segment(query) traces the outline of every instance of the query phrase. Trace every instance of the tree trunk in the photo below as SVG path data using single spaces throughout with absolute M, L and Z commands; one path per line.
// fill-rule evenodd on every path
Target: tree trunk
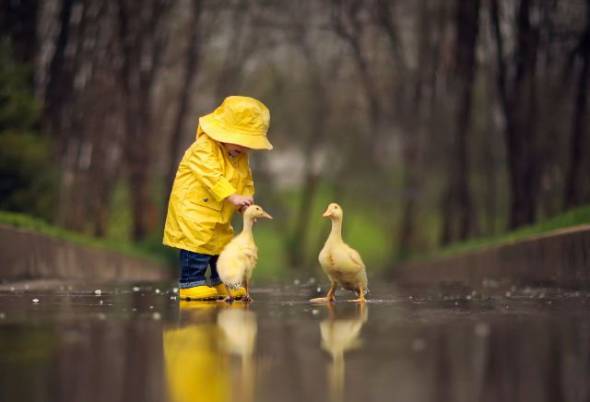
M 498 68 L 497 83 L 503 115 L 504 115 L 510 189 L 510 205 L 509 228 L 514 228 L 534 222 L 536 214 L 536 204 L 535 200 L 538 184 L 538 178 L 536 152 L 535 114 L 536 110 L 536 85 L 535 81 L 538 37 L 538 31 L 532 27 L 530 22 L 531 0 L 521 0 L 517 14 L 517 33 L 515 55 L 514 61 L 511 66 L 513 71 L 509 76 L 509 65 L 505 62 L 503 54 L 503 40 L 500 29 L 500 11 L 498 1 L 492 0 L 491 5 L 492 26 L 497 48 L 497 64 Z
M 83 6 L 80 18 L 75 25 L 71 25 L 71 13 L 78 0 L 64 0 L 60 14 L 60 32 L 57 39 L 55 52 L 49 67 L 49 75 L 45 95 L 45 107 L 43 114 L 42 123 L 46 131 L 55 138 L 54 154 L 61 163 L 61 172 L 59 194 L 59 202 L 56 219 L 57 223 L 69 229 L 82 231 L 86 220 L 80 199 L 85 190 L 80 187 L 82 182 L 79 168 L 82 149 L 84 141 L 83 114 L 74 89 L 74 79 L 86 57 L 84 46 L 86 30 L 89 23 L 87 7 Z M 66 56 L 66 48 L 76 49 Z
M 38 50 L 38 45 L 37 28 L 39 13 L 39 0 L 21 0 L 17 1 L 5 0 L 0 3 L 0 36 L 6 36 L 10 38 L 13 53 L 15 60 L 19 63 L 27 64 L 32 67 L 35 63 Z
M 587 124 L 589 124 L 587 110 L 587 101 L 589 88 L 590 58 L 590 0 L 586 0 L 586 28 L 578 46 L 576 50 L 577 55 L 580 59 L 581 63 L 578 80 L 572 123 L 572 131 L 569 150 L 569 164 L 566 177 L 564 200 L 564 209 L 572 208 L 581 204 L 586 201 L 583 195 L 583 186 L 582 179 L 583 175 L 582 164 L 585 155 L 584 150 L 585 141 L 587 141 Z
M 443 244 L 454 241 L 466 239 L 470 234 L 473 223 L 474 208 L 469 188 L 469 175 L 470 169 L 468 157 L 469 147 L 469 133 L 471 121 L 473 89 L 476 67 L 476 47 L 479 29 L 479 18 L 480 0 L 469 1 L 457 0 L 456 19 L 456 51 L 455 55 L 456 65 L 455 77 L 451 81 L 457 88 L 457 105 L 455 119 L 455 132 L 451 150 L 449 180 L 445 201 L 448 212 L 443 215 L 443 235 L 441 240 Z
M 403 169 L 401 223 L 398 228 L 396 261 L 405 260 L 411 254 L 415 244 L 417 213 L 417 206 L 420 183 L 420 159 L 421 145 L 424 128 L 428 123 L 424 121 L 422 113 L 425 81 L 428 73 L 424 68 L 420 68 L 407 83 L 400 84 L 403 88 L 399 88 L 401 93 L 410 92 L 412 96 L 409 107 L 404 109 L 403 98 L 399 100 L 399 93 L 393 94 L 393 103 L 399 111 L 407 109 L 408 111 L 399 117 L 405 127 L 405 134 L 401 139 Z M 420 10 L 418 55 L 419 65 L 425 65 L 432 45 L 429 36 L 431 25 L 430 9 L 428 0 L 421 0 L 420 5 Z M 391 31 L 388 36 L 391 47 L 394 47 L 396 33 Z M 407 73 L 406 62 L 402 57 L 400 64 L 402 71 Z M 401 49 L 392 53 L 401 55 Z
M 379 95 L 376 84 L 371 76 L 369 68 L 369 63 L 363 52 L 362 44 L 364 25 L 359 18 L 363 10 L 363 3 L 355 0 L 332 0 L 332 26 L 336 34 L 348 45 L 352 52 L 353 61 L 360 76 L 360 80 L 368 110 L 368 135 L 364 137 L 362 145 L 365 149 L 364 151 L 378 157 L 382 151 L 380 140 L 382 115 L 379 100 Z
M 238 92 L 242 77 L 242 70 L 247 59 L 256 49 L 255 35 L 248 35 L 248 23 L 250 2 L 239 2 L 234 7 L 231 23 L 229 25 L 231 32 L 231 38 L 230 42 L 225 50 L 224 60 L 219 72 L 216 83 L 215 91 L 215 95 L 218 102 L 230 95 Z
M 304 264 L 307 255 L 306 242 L 312 210 L 313 203 L 319 184 L 319 177 L 312 167 L 316 149 L 326 134 L 326 126 L 329 110 L 329 102 L 326 95 L 327 89 L 323 79 L 321 69 L 305 34 L 304 29 L 296 34 L 299 46 L 307 63 L 307 69 L 310 85 L 310 92 L 313 96 L 314 101 L 310 104 L 311 128 L 305 143 L 303 151 L 305 158 L 305 166 L 303 187 L 293 231 L 289 237 L 287 247 L 290 267 L 297 268 Z
M 45 107 L 43 115 L 44 124 L 51 133 L 60 137 L 64 135 L 61 131 L 62 127 L 61 116 L 61 112 L 64 105 L 71 94 L 73 83 L 73 73 L 70 67 L 66 66 L 66 49 L 70 41 L 70 32 L 71 30 L 70 23 L 72 8 L 79 0 L 62 0 L 59 21 L 59 33 L 57 39 L 53 56 L 49 66 L 48 80 L 45 92 Z M 69 69 L 69 74 L 64 70 Z M 57 151 L 62 152 L 65 150 L 61 149 Z
M 151 0 L 142 4 L 127 0 L 119 2 L 118 11 L 119 34 L 122 47 L 122 60 L 120 74 L 125 105 L 126 132 L 124 150 L 129 184 L 133 222 L 132 235 L 135 241 L 142 241 L 155 224 L 155 208 L 150 199 L 149 180 L 151 176 L 152 146 L 152 108 L 153 89 L 159 68 L 166 37 L 163 25 L 163 21 L 170 6 L 167 0 Z
M 199 67 L 199 62 L 201 47 L 201 33 L 199 29 L 201 21 L 202 0 L 192 0 L 192 15 L 189 24 L 189 40 L 187 48 L 183 77 L 183 85 L 181 89 L 179 104 L 174 123 L 174 127 L 172 133 L 169 144 L 168 153 L 169 158 L 166 178 L 167 190 L 171 189 L 174 180 L 178 162 L 178 157 L 181 153 L 180 146 L 180 142 L 182 135 L 183 124 L 186 118 L 188 108 L 190 103 L 194 81 Z

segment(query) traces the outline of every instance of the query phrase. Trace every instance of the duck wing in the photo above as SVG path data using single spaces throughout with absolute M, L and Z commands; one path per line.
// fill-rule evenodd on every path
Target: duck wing
M 358 268 L 365 269 L 365 265 L 359 253 L 354 249 L 350 247 L 348 247 L 348 255 L 350 259 Z

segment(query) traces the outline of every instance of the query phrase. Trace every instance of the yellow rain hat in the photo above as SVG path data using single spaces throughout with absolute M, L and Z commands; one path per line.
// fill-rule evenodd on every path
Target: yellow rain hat
M 239 96 L 228 96 L 223 102 L 214 112 L 199 118 L 199 123 L 197 131 L 197 137 L 204 132 L 213 139 L 219 142 L 235 144 L 243 146 L 248 148 L 260 150 L 270 150 L 274 148 L 267 138 L 267 133 L 270 122 L 270 113 L 267 107 L 261 102 L 251 97 Z

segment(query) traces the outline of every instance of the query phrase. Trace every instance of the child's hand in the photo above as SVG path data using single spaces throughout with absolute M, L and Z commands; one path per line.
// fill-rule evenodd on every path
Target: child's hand
M 253 204 L 253 197 L 251 196 L 244 196 L 236 194 L 233 194 L 226 199 L 232 204 L 240 211 L 245 208 Z

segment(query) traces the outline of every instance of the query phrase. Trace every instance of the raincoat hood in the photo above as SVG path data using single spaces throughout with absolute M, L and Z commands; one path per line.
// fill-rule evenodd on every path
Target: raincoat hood
M 259 150 L 271 150 L 273 147 L 267 138 L 267 134 L 270 122 L 270 113 L 267 107 L 261 102 L 251 97 L 239 96 L 229 96 L 223 102 L 214 112 L 199 118 L 199 124 L 197 130 L 197 139 L 203 131 L 215 141 L 240 145 L 249 148 Z

